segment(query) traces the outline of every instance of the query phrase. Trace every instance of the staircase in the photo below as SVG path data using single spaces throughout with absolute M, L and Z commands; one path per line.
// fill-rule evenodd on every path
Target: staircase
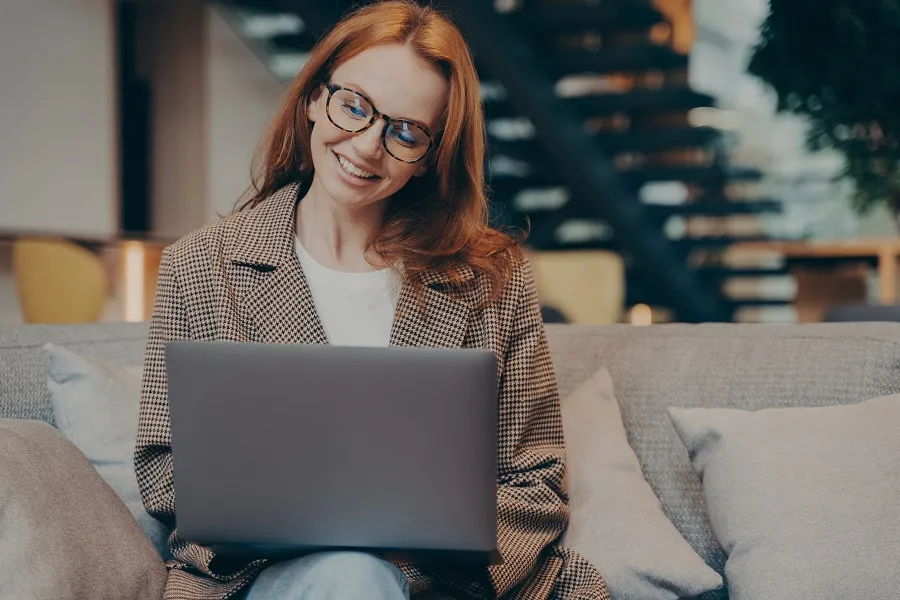
M 487 0 L 454 0 L 453 11 L 472 48 L 481 81 L 491 149 L 488 183 L 496 216 L 511 225 L 531 224 L 529 244 L 538 250 L 611 249 L 624 255 L 627 266 L 627 304 L 643 303 L 671 311 L 673 319 L 690 322 L 738 320 L 741 308 L 783 303 L 755 296 L 754 280 L 785 275 L 785 266 L 733 266 L 725 255 L 736 242 L 765 240 L 757 223 L 760 217 L 781 211 L 780 202 L 743 193 L 762 177 L 760 171 L 729 164 L 724 133 L 710 123 L 716 114 L 714 99 L 690 89 L 687 81 L 688 57 L 674 49 L 672 24 L 647 0 L 524 0 L 492 4 Z M 266 56 L 303 56 L 320 33 L 352 5 L 346 0 L 231 0 L 222 4 L 235 15 L 297 15 L 304 28 L 255 41 Z M 743 288 L 751 294 L 738 297 L 729 291 Z

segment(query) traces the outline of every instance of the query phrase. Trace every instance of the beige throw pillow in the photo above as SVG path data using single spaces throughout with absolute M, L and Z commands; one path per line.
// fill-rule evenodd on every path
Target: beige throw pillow
M 669 408 L 669 415 L 690 456 L 691 463 L 702 482 L 711 525 L 728 558 L 725 567 L 730 596 L 736 600 L 895 600 L 900 597 L 900 395 L 890 395 L 848 405 L 771 408 L 753 411 L 725 408 Z
M 126 506 L 98 473 L 82 452 L 51 426 L 39 421 L 0 418 L 0 600 L 42 599 L 54 600 L 161 600 L 167 576 L 166 568 L 159 555 Z
M 723 586 L 723 580 L 687 543 L 664 513 L 660 502 L 644 478 L 639 462 L 628 441 L 610 375 L 606 368 L 601 368 L 574 392 L 561 400 L 565 436 L 567 448 L 568 484 L 571 508 L 570 525 L 563 542 L 598 567 L 605 579 L 615 600 L 675 600 L 694 596 Z

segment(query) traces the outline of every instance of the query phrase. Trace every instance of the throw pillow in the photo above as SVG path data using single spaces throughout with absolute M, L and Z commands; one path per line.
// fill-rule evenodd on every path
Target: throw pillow
M 574 392 L 561 400 L 564 431 L 567 449 L 568 483 L 571 510 L 569 527 L 563 542 L 595 565 L 604 576 L 612 597 L 618 600 L 673 600 L 694 596 L 723 586 L 722 579 L 685 541 L 664 513 L 660 502 L 644 478 L 638 459 L 629 444 L 610 376 L 606 368 L 602 368 Z
M 138 424 L 141 378 L 141 366 L 126 367 L 95 357 L 82 356 L 60 346 L 48 344 L 43 348 L 47 365 L 47 380 L 55 421 L 61 432 L 88 457 L 104 480 L 116 491 L 166 561 L 170 556 L 167 544 L 168 528 L 147 513 L 143 505 L 136 477 L 133 457 Z
M 734 409 L 669 408 L 669 415 L 686 447 L 694 469 L 701 479 L 713 532 L 728 556 L 725 569 L 730 595 L 737 600 L 819 600 L 827 597 L 848 600 L 894 600 L 900 587 L 900 512 L 900 395 L 877 398 L 854 405 L 765 409 L 754 412 Z
M 114 491 L 106 484 L 83 454 L 50 425 L 40 421 L 0 418 L 0 597 L 12 599 L 37 598 L 77 600 L 159 600 L 162 596 L 167 576 L 166 567 L 148 539 Z

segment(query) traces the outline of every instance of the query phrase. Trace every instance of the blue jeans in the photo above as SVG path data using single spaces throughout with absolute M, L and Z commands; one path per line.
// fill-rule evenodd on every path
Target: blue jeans
M 245 600 L 409 600 L 409 588 L 405 575 L 392 563 L 367 553 L 337 551 L 317 553 L 273 564 L 263 570 L 249 588 Z

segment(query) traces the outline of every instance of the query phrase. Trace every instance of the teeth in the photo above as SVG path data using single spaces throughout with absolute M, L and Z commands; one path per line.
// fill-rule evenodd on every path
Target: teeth
M 370 173 L 359 168 L 355 165 L 342 156 L 337 155 L 340 163 L 345 170 L 349 173 L 356 176 L 364 179 L 374 177 L 374 174 Z

